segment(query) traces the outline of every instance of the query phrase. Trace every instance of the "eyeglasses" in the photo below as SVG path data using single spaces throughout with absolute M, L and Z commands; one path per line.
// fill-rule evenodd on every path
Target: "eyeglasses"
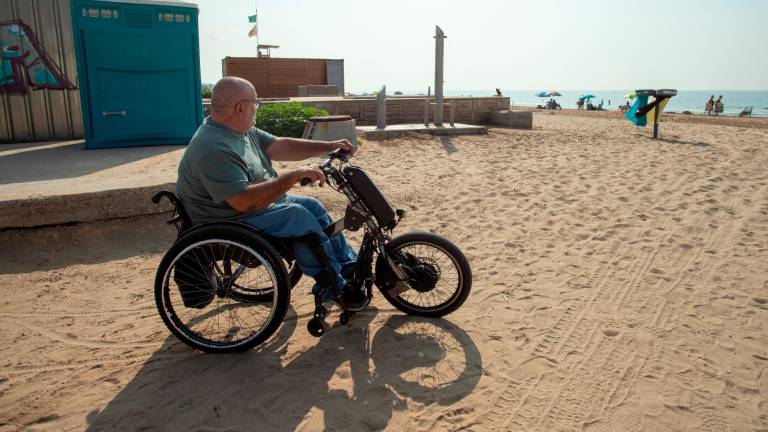
M 255 109 L 258 109 L 260 105 L 260 101 L 257 99 L 243 99 L 239 101 L 235 104 L 235 105 L 239 104 L 243 102 L 250 102 L 254 104 Z

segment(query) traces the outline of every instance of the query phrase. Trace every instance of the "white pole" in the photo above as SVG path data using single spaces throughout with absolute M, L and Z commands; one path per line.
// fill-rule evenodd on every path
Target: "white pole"
M 434 117 L 434 122 L 435 126 L 442 126 L 443 120 L 443 72 L 444 50 L 444 41 L 445 37 L 444 33 L 440 27 L 436 25 L 436 33 L 435 38 L 436 42 L 435 55 L 435 101 L 436 103 Z

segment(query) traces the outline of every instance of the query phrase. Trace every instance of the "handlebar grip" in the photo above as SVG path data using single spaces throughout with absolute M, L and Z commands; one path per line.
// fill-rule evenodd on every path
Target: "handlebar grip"
M 306 186 L 313 182 L 312 181 L 310 178 L 306 177 L 305 177 L 300 180 L 300 186 Z

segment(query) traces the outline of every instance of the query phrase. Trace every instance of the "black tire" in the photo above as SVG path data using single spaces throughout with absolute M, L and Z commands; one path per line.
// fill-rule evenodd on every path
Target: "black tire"
M 269 243 L 250 230 L 236 226 L 223 224 L 202 227 L 179 238 L 161 260 L 155 280 L 155 295 L 156 305 L 163 321 L 170 331 L 183 342 L 196 349 L 211 353 L 237 352 L 253 348 L 271 337 L 282 323 L 290 302 L 290 289 L 288 275 L 282 258 Z M 257 302 L 245 295 L 240 287 L 249 292 L 262 292 Z M 251 328 L 249 322 L 266 314 L 264 322 Z M 224 262 L 225 257 L 231 257 L 230 261 Z
M 451 313 L 461 306 L 466 300 L 470 292 L 472 283 L 472 276 L 470 266 L 466 258 L 459 248 L 443 237 L 425 232 L 411 232 L 399 236 L 387 243 L 386 248 L 388 254 L 395 261 L 405 259 L 403 253 L 407 252 L 411 259 L 415 257 L 437 272 L 433 288 L 423 288 L 421 292 L 416 290 L 410 283 L 406 284 L 411 288 L 404 292 L 393 296 L 385 289 L 380 289 L 384 297 L 396 308 L 410 315 L 429 317 L 441 317 Z M 433 300 L 427 304 L 415 303 L 414 300 L 425 300 Z M 438 291 L 445 292 L 446 296 L 437 296 Z M 455 272 L 455 283 L 452 277 L 450 273 Z

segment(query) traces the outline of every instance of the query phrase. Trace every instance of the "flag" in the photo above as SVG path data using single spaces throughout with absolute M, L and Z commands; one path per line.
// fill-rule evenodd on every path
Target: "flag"
M 257 21 L 257 15 L 255 14 L 248 17 L 249 23 L 256 23 Z
M 257 36 L 257 25 L 254 25 L 252 29 L 249 31 L 248 35 L 249 37 L 253 37 Z

